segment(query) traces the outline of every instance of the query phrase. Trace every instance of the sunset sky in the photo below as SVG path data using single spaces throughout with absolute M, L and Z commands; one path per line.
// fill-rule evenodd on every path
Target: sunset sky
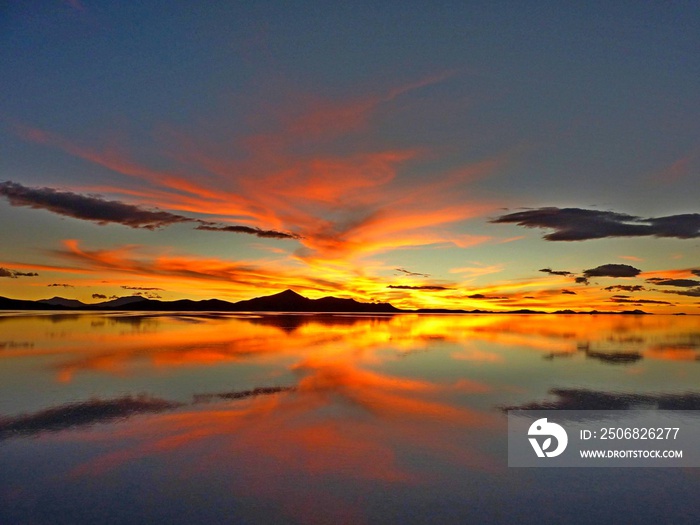
M 300 3 L 59 0 L 5 3 L 0 12 L 0 296 L 36 300 L 57 295 L 90 303 L 132 294 L 167 300 L 218 298 L 233 301 L 292 289 L 312 299 L 331 295 L 412 308 L 625 310 L 638 308 L 655 313 L 700 313 L 700 10 L 695 2 L 452 2 L 436 6 L 425 2 Z

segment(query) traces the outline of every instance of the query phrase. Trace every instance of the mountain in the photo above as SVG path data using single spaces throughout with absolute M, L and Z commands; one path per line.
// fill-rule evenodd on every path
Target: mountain
M 259 297 L 234 303 L 235 311 L 291 311 L 295 312 L 304 311 L 314 311 L 313 306 L 314 301 L 306 298 L 295 292 L 288 289 L 283 292 L 267 296 Z
M 241 301 L 234 304 L 235 311 L 275 311 L 298 312 L 367 312 L 384 313 L 401 312 L 401 310 L 388 303 L 362 303 L 352 299 L 346 299 L 331 297 L 326 297 L 318 299 L 308 299 L 289 289 L 277 294 Z
M 241 301 L 234 303 L 218 299 L 194 300 L 187 299 L 168 301 L 149 299 L 139 296 L 130 296 L 93 304 L 86 304 L 79 301 L 57 297 L 39 301 L 25 301 L 0 297 L 0 310 L 92 310 L 155 311 L 183 312 L 187 311 L 270 312 L 309 312 L 322 313 L 326 312 L 373 313 L 446 313 L 455 314 L 459 313 L 470 314 L 545 314 L 546 312 L 525 309 L 505 312 L 493 312 L 482 310 L 467 311 L 463 310 L 436 309 L 402 310 L 388 303 L 364 303 L 351 299 L 336 298 L 331 296 L 318 299 L 309 299 L 291 290 L 286 290 L 276 294 Z M 599 314 L 624 314 L 639 315 L 647 313 L 640 310 L 613 312 L 576 312 L 565 310 L 558 313 Z
M 0 310 L 60 310 L 65 308 L 65 307 L 43 303 L 36 301 L 17 300 L 4 297 L 0 297 Z
M 72 299 L 68 299 L 56 296 L 49 299 L 43 299 L 36 302 L 56 306 L 60 306 L 72 308 L 78 308 L 88 306 L 88 305 L 78 300 Z
M 239 311 L 232 307 L 236 304 L 218 299 L 212 299 L 196 301 L 185 299 L 173 301 L 165 301 L 142 298 L 138 301 L 134 301 L 111 307 L 110 309 L 136 311 Z
M 361 303 L 353 299 L 344 299 L 332 297 L 325 297 L 315 300 L 311 300 L 315 307 L 315 311 L 332 312 L 356 312 L 379 313 L 396 313 L 404 311 L 395 307 L 389 303 Z
M 138 296 L 126 296 L 94 304 L 89 306 L 103 308 L 113 308 L 120 307 L 124 305 L 141 301 L 145 301 L 145 298 Z
M 319 299 L 309 299 L 291 290 L 286 291 L 268 296 L 259 297 L 234 303 L 216 299 L 196 301 L 190 300 L 165 301 L 145 299 L 141 301 L 117 306 L 116 309 L 125 310 L 172 311 L 234 311 L 243 312 L 247 311 L 292 312 L 366 312 L 385 313 L 402 311 L 387 303 L 363 303 L 350 299 L 343 299 L 332 297 L 326 297 Z

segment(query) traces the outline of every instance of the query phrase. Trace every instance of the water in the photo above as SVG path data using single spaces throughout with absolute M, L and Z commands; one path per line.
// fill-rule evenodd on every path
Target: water
M 5 314 L 0 316 L 0 523 L 74 524 L 179 523 L 606 523 L 698 523 L 700 514 L 696 496 L 700 485 L 699 469 L 508 469 L 505 407 L 602 408 L 650 407 L 700 409 L 700 321 L 692 316 L 315 315 L 165 314 Z

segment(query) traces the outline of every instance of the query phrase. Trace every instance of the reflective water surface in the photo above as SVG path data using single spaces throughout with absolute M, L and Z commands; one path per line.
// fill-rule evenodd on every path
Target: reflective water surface
M 642 406 L 700 410 L 700 319 L 694 316 L 363 315 L 321 314 L 6 314 L 0 317 L 0 523 L 402 523 L 698 523 L 699 469 L 516 469 L 507 467 L 506 407 L 620 409 Z

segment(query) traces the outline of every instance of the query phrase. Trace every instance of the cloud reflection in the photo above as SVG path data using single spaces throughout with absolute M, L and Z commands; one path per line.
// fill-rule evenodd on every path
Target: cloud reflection
M 693 392 L 675 393 L 650 393 L 646 394 L 602 391 L 579 389 L 554 388 L 549 391 L 557 399 L 531 402 L 516 406 L 503 407 L 503 411 L 512 410 L 634 410 L 647 409 L 670 410 L 700 410 L 700 393 Z
M 0 440 L 7 439 L 13 437 L 32 436 L 46 432 L 56 432 L 69 429 L 122 420 L 139 414 L 164 412 L 178 407 L 182 404 L 144 395 L 134 397 L 128 396 L 110 400 L 91 399 L 89 401 L 70 403 L 36 412 L 12 417 L 0 417 Z
M 581 358 L 593 359 L 602 364 L 633 364 L 644 359 L 652 360 L 695 361 L 700 347 L 700 333 L 692 316 L 611 316 L 407 315 L 289 314 L 269 315 L 209 314 L 195 313 L 184 316 L 150 313 L 146 315 L 119 314 L 34 316 L 31 322 L 61 323 L 61 330 L 38 331 L 35 340 L 24 340 L 26 332 L 18 323 L 15 334 L 12 319 L 3 318 L 8 327 L 7 337 L 35 345 L 22 347 L 6 345 L 0 355 L 17 357 L 37 352 L 57 355 L 50 365 L 58 380 L 66 383 L 87 372 L 123 377 L 131 375 L 144 367 L 161 370 L 222 365 L 241 362 L 262 364 L 275 362 L 283 356 L 298 363 L 321 356 L 352 355 L 365 364 L 377 363 L 382 350 L 391 349 L 381 360 L 448 348 L 453 360 L 507 365 L 508 360 L 501 350 L 510 348 L 527 349 L 550 359 L 569 353 L 571 366 L 577 366 Z M 108 324 L 93 325 L 103 320 Z

